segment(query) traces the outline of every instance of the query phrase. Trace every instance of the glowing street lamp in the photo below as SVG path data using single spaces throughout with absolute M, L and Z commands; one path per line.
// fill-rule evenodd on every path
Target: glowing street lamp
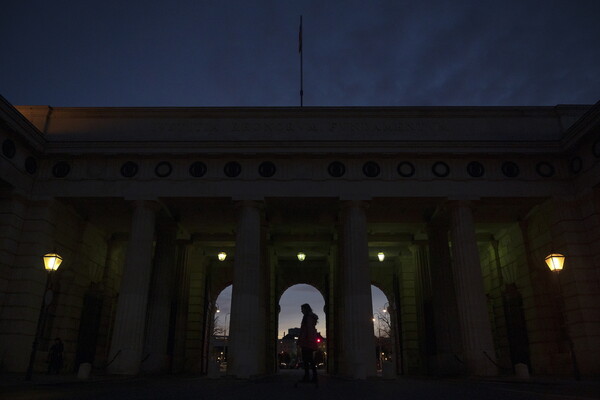
M 552 272 L 553 271 L 559 272 L 563 269 L 565 258 L 565 256 L 561 254 L 555 253 L 553 253 L 546 256 L 545 261 L 548 266 Z
M 49 272 L 56 271 L 59 267 L 63 260 L 63 258 L 59 255 L 55 253 L 48 253 L 43 256 L 44 263 L 45 269 Z
M 223 252 L 219 252 L 217 257 L 218 257 L 219 262 L 220 261 L 225 261 L 225 260 L 227 256 L 227 254 L 226 253 L 222 251 Z
M 28 366 L 25 379 L 27 380 L 31 380 L 39 339 L 43 328 L 43 323 L 46 309 L 52 299 L 48 295 L 51 279 L 51 274 L 57 270 L 61 264 L 63 260 L 61 256 L 54 252 L 43 255 L 44 266 L 47 273 L 46 282 L 40 310 L 37 323 Z
M 298 252 L 297 257 L 299 261 L 304 261 L 306 257 L 305 253 L 301 252 Z
M 383 252 L 379 252 L 377 255 L 379 261 L 382 262 L 383 262 L 385 258 L 385 254 Z

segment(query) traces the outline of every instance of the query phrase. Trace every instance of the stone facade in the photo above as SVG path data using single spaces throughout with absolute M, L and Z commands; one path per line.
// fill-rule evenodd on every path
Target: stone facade
M 56 250 L 65 262 L 50 278 L 51 299 L 46 300 L 35 371 L 45 370 L 45 353 L 52 338 L 60 336 L 65 344 L 65 369 L 74 371 L 83 361 L 114 374 L 194 371 L 200 375 L 207 372 L 216 296 L 233 283 L 228 374 L 244 378 L 277 372 L 277 304 L 284 290 L 298 282 L 313 285 L 324 296 L 329 373 L 360 379 L 376 374 L 369 288 L 373 283 L 387 295 L 392 325 L 394 364 L 397 374 L 468 375 L 511 374 L 515 363 L 526 363 L 534 375 L 599 375 L 600 323 L 600 106 L 508 107 L 300 108 L 84 108 L 14 107 L 0 98 L 0 370 L 25 372 L 47 281 L 40 256 Z M 558 276 L 550 273 L 543 260 L 552 251 L 566 255 L 565 270 Z M 225 262 L 216 260 L 218 251 L 228 252 Z M 299 250 L 308 256 L 301 264 L 295 257 Z M 380 250 L 387 256 L 382 263 L 376 259 Z

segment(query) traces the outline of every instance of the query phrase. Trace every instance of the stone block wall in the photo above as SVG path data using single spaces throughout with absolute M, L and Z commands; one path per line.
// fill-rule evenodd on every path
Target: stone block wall
M 97 282 L 101 280 L 106 262 L 106 236 L 104 232 L 83 220 L 73 209 L 56 200 L 35 202 L 24 199 L 14 199 L 3 202 L 4 221 L 11 233 L 12 240 L 5 240 L 2 244 L 3 263 L 1 268 L 3 289 L 0 332 L 0 368 L 7 371 L 24 371 L 28 364 L 30 350 L 34 337 L 46 282 L 47 274 L 44 269 L 42 255 L 55 250 L 65 259 L 58 271 L 52 274 L 50 284 L 52 299 L 47 307 L 46 316 L 36 359 L 35 370 L 46 370 L 46 353 L 52 338 L 61 337 L 65 345 L 65 370 L 72 370 L 76 351 L 84 296 L 93 281 Z

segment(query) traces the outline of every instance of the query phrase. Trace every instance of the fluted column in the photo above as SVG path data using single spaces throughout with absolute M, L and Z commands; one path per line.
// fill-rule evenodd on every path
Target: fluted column
M 125 265 L 120 288 L 109 360 L 115 359 L 108 367 L 109 372 L 115 374 L 133 375 L 139 372 L 143 349 L 148 293 L 152 268 L 152 256 L 155 221 L 155 214 L 158 209 L 157 202 L 139 200 L 134 202 L 134 208 L 129 243 L 127 249 Z
M 142 370 L 146 372 L 162 372 L 166 370 L 168 362 L 167 349 L 171 308 L 171 300 L 176 258 L 176 248 L 177 224 L 173 221 L 164 220 L 157 223 L 157 235 L 154 260 L 154 265 L 151 282 L 148 307 L 144 356 L 148 358 L 142 363 Z
M 369 268 L 367 227 L 365 209 L 366 203 L 359 201 L 344 201 L 342 212 L 342 270 L 344 304 L 343 321 L 343 339 L 342 343 L 345 363 L 344 373 L 356 379 L 364 379 L 368 376 L 374 376 L 376 363 L 373 347 L 374 333 L 373 335 L 372 312 L 371 285 Z
M 261 266 L 262 242 L 260 202 L 252 201 L 241 201 L 238 205 L 238 214 L 232 295 L 232 299 L 228 356 L 228 374 L 241 378 L 246 378 L 264 373 L 265 359 L 265 310 L 263 302 L 263 285 L 261 281 L 263 277 L 263 271 Z
M 172 304 L 171 327 L 172 347 L 169 351 L 171 355 L 171 372 L 183 372 L 185 365 L 185 352 L 187 336 L 186 334 L 188 321 L 190 282 L 190 268 L 188 260 L 188 248 L 191 242 L 187 240 L 177 240 L 177 254 L 176 269 L 174 283 L 174 296 Z
M 434 374 L 439 375 L 456 374 L 464 370 L 464 366 L 458 361 L 462 351 L 460 329 L 456 299 L 448 238 L 448 225 L 442 220 L 434 220 L 428 226 L 431 283 L 433 318 L 434 325 L 435 355 L 430 361 L 430 366 Z
M 482 275 L 479 254 L 476 239 L 473 215 L 468 202 L 460 201 L 450 202 L 451 232 L 453 259 L 453 269 L 458 309 L 458 313 L 461 330 L 464 361 L 470 374 L 479 375 L 497 375 L 497 369 L 495 365 L 495 352 Z
M 415 266 L 415 291 L 417 314 L 417 318 L 419 341 L 419 352 L 421 360 L 420 365 L 420 369 L 422 373 L 427 373 L 428 355 L 431 351 L 431 342 L 429 333 L 433 330 L 430 313 L 431 311 L 431 281 L 429 269 L 429 261 L 427 251 L 426 243 L 420 242 L 410 246 Z

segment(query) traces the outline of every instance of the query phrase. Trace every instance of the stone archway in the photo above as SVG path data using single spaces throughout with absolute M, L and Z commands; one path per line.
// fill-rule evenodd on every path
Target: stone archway
M 296 352 L 296 341 L 299 334 L 299 329 L 301 322 L 302 315 L 300 312 L 300 306 L 305 303 L 308 303 L 319 318 L 317 326 L 317 330 L 321 336 L 321 348 L 317 351 L 315 359 L 319 367 L 325 368 L 327 364 L 327 317 L 325 311 L 326 300 L 322 292 L 312 285 L 300 283 L 291 286 L 285 289 L 279 297 L 278 304 L 278 329 L 282 336 L 277 338 L 277 351 L 278 365 L 279 369 L 296 368 L 298 364 L 298 355 Z

